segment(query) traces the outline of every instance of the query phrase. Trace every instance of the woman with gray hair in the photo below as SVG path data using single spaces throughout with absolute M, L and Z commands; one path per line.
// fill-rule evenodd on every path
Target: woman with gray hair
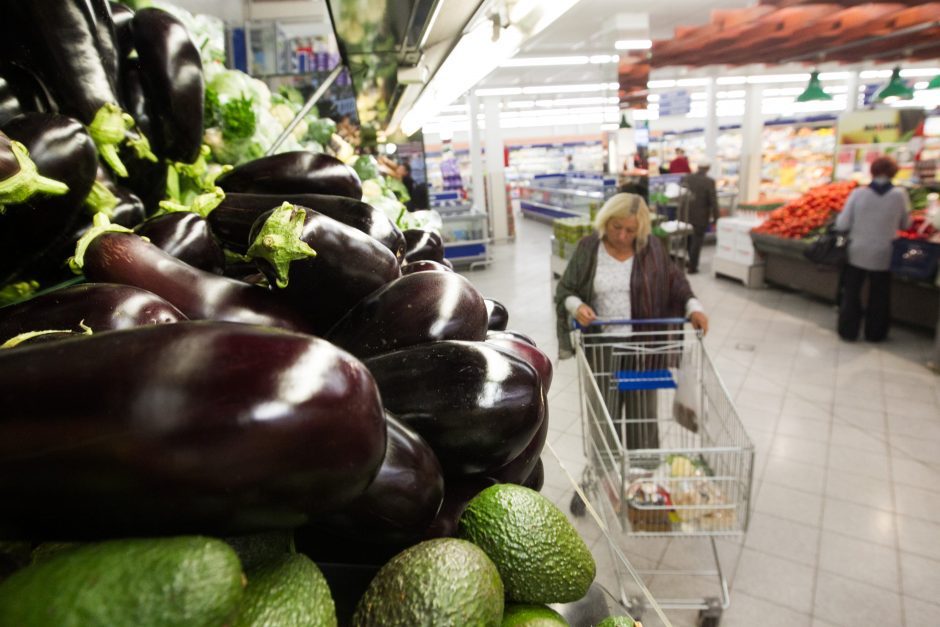
M 686 277 L 669 256 L 657 237 L 651 237 L 651 222 L 649 209 L 643 198 L 635 194 L 619 193 L 608 199 L 593 221 L 596 232 L 580 240 L 557 287 L 555 296 L 559 358 L 573 355 L 569 319 L 574 318 L 582 325 L 587 325 L 598 319 L 641 319 L 687 317 L 695 328 L 707 333 L 708 319 L 700 303 L 694 296 Z M 627 418 L 626 443 L 628 448 L 658 448 L 656 390 L 636 393 L 626 400 L 614 390 L 607 403 L 611 418 L 617 422 L 625 405 Z M 649 366 L 644 364 L 614 363 L 612 348 L 619 339 L 628 340 L 631 330 L 625 326 L 604 325 L 587 329 L 583 338 L 586 346 L 593 343 L 597 362 L 606 372 Z

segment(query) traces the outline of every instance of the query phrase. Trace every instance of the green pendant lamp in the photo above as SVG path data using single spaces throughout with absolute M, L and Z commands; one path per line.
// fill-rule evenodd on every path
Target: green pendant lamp
M 627 120 L 625 113 L 622 113 L 621 118 L 619 124 L 619 128 L 622 129 L 628 129 L 633 127 L 630 124 Z
M 798 102 L 819 101 L 832 100 L 832 96 L 824 91 L 821 84 L 818 71 L 813 71 L 806 89 L 795 99 Z
M 930 90 L 935 89 L 940 89 L 940 74 L 937 74 L 928 84 L 926 89 Z
M 900 76 L 901 67 L 895 67 L 892 72 L 891 78 L 885 87 L 880 90 L 876 96 L 875 101 L 882 102 L 892 100 L 905 100 L 913 98 L 914 94 L 914 89 L 906 84 Z

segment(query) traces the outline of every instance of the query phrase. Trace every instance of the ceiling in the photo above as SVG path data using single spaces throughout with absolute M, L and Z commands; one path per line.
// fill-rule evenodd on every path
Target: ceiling
M 685 24 L 700 24 L 708 22 L 713 8 L 741 8 L 753 4 L 752 0 L 581 0 L 567 13 L 523 46 L 517 57 L 543 57 L 547 56 L 616 54 L 614 42 L 621 39 L 658 39 L 671 37 L 675 28 Z M 615 63 L 574 66 L 499 68 L 479 83 L 477 88 L 529 85 L 613 82 L 617 80 L 617 69 Z M 648 29 L 643 14 L 648 14 Z

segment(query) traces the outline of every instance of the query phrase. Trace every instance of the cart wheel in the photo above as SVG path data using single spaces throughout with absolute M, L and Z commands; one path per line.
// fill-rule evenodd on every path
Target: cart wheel
M 646 608 L 646 604 L 645 600 L 639 597 L 631 597 L 628 607 L 629 615 L 636 621 L 641 621 L 643 617 Z
M 719 599 L 713 597 L 705 600 L 706 604 L 708 605 L 707 609 L 700 610 L 696 624 L 696 627 L 718 627 L 722 612 L 722 606 Z
M 585 504 L 576 491 L 572 497 L 570 503 L 570 510 L 573 515 L 577 517 L 581 517 L 585 515 L 586 511 L 586 507 Z

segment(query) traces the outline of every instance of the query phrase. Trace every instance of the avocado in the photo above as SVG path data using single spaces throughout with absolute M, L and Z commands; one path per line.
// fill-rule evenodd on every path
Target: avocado
M 632 618 L 624 616 L 612 616 L 606 618 L 597 625 L 597 627 L 632 627 L 636 626 L 641 627 L 638 622 L 637 624 Z
M 243 590 L 243 577 L 236 553 L 223 542 L 205 537 L 188 536 L 162 539 L 127 539 L 82 545 L 54 555 L 19 571 L 0 585 L 0 624 L 21 627 L 83 627 L 91 625 L 135 625 L 153 627 L 218 627 L 231 619 L 237 609 Z
M 569 623 L 559 614 L 547 606 L 532 604 L 511 604 L 506 607 L 501 627 L 568 627 Z
M 379 570 L 356 607 L 352 623 L 354 627 L 410 627 L 425 625 L 462 627 L 466 625 L 499 627 L 504 607 L 504 588 L 495 565 L 477 546 L 463 540 L 451 538 L 440 538 L 422 542 L 407 549 L 394 557 Z
M 223 540 L 233 548 L 238 556 L 243 568 L 246 573 L 252 572 L 267 562 L 289 553 L 295 553 L 294 546 L 293 532 L 289 530 L 275 530 L 264 532 L 223 538 Z
M 284 554 L 248 572 L 248 583 L 238 616 L 233 627 L 336 627 L 337 619 L 334 603 L 326 580 L 317 565 L 306 556 L 298 554 Z
M 595 576 L 596 566 L 592 555 L 576 530 L 561 511 L 545 497 L 533 490 L 514 484 L 498 484 L 484 490 L 471 500 L 458 521 L 458 535 L 481 547 L 497 566 L 509 600 L 522 603 L 564 603 L 578 600 L 585 595 Z
M 53 556 L 57 555 L 64 551 L 70 550 L 81 545 L 81 543 L 73 542 L 43 542 L 33 549 L 31 555 L 31 563 L 35 564 L 46 560 Z

